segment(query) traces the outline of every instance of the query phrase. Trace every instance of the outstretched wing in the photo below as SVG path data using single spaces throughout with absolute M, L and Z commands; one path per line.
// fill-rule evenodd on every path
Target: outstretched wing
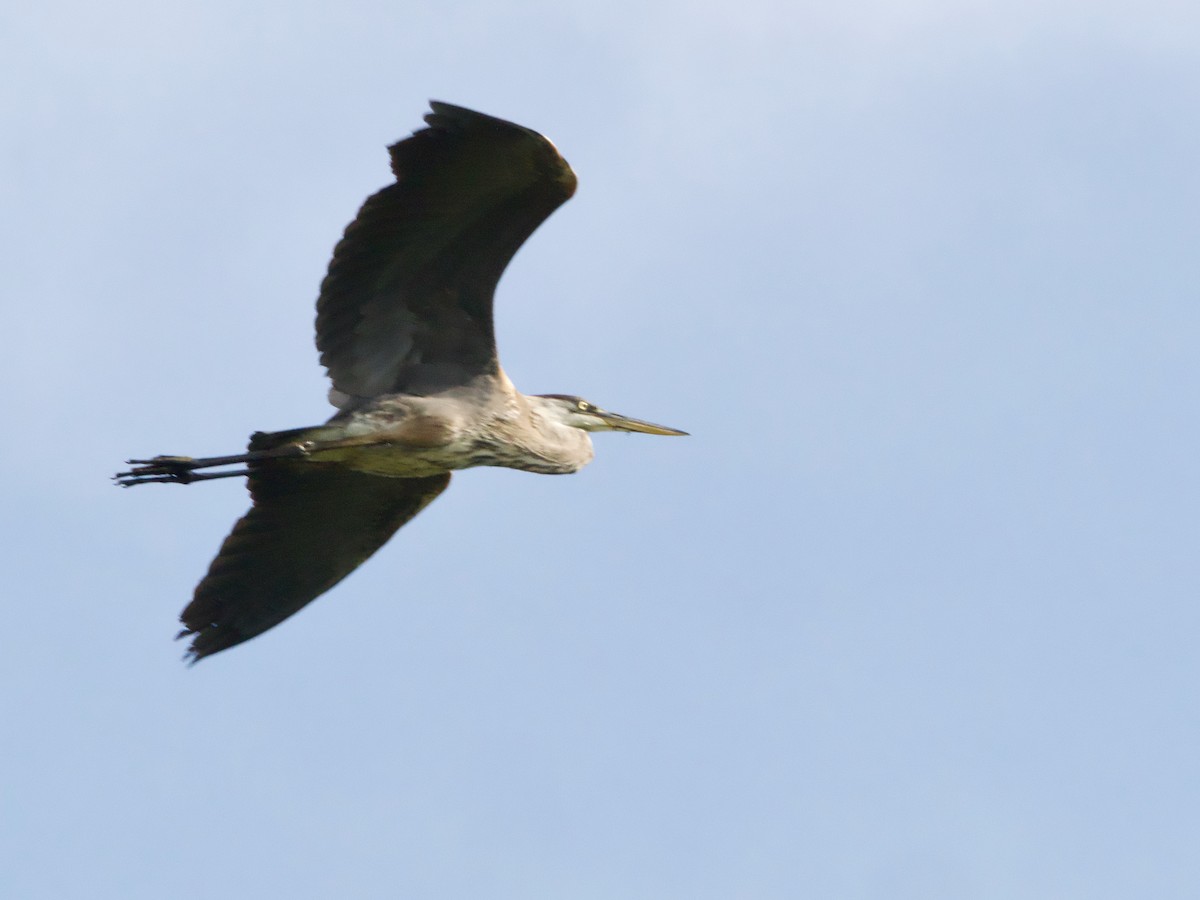
M 309 463 L 277 463 L 252 469 L 248 482 L 254 505 L 233 528 L 181 616 L 184 629 L 179 636 L 194 635 L 188 652 L 193 661 L 239 644 L 275 626 L 339 582 L 375 552 L 402 526 L 440 494 L 449 483 L 450 474 L 408 479 L 373 476 L 333 466 Z
M 432 102 L 427 127 L 389 148 L 396 181 L 367 200 L 337 246 L 317 302 L 316 341 L 336 394 L 364 398 L 395 392 L 426 393 L 461 384 L 497 369 L 492 313 L 493 293 L 504 268 L 527 237 L 575 191 L 576 179 L 569 166 L 548 139 L 524 127 L 449 104 Z

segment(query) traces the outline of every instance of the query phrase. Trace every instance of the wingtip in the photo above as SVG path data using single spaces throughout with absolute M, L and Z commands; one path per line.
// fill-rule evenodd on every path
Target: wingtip
M 488 126 L 506 129 L 514 129 L 544 140 L 545 136 L 532 129 L 515 122 L 459 105 L 438 100 L 430 99 L 429 104 L 431 111 L 424 116 L 424 120 L 431 129 L 462 129 L 480 126 Z
M 242 642 L 245 638 L 229 640 L 229 634 L 218 630 L 215 625 L 198 628 L 190 627 L 185 622 L 185 627 L 176 634 L 175 640 L 191 638 L 191 643 L 187 648 L 182 658 L 189 668 L 196 665 L 199 661 L 228 648 Z
M 187 648 L 181 659 L 189 668 L 194 667 L 204 655 L 197 651 L 195 641 L 193 641 L 191 645 Z M 185 627 L 175 635 L 174 640 L 178 641 L 198 634 L 190 628 Z
M 473 120 L 488 119 L 493 118 L 468 108 L 438 100 L 429 100 L 430 111 L 423 117 L 425 122 L 431 127 L 436 128 L 456 124 L 461 126 Z

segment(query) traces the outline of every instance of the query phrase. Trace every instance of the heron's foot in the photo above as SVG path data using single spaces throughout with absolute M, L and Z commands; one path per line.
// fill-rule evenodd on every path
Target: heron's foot
M 218 478 L 233 477 L 247 474 L 248 470 L 208 473 L 197 473 L 196 469 L 213 465 L 212 461 L 183 456 L 160 455 L 149 459 L 132 459 L 125 461 L 134 468 L 116 474 L 113 480 L 122 487 L 130 487 L 136 485 L 150 483 L 168 483 L 189 484 L 196 481 L 210 480 Z

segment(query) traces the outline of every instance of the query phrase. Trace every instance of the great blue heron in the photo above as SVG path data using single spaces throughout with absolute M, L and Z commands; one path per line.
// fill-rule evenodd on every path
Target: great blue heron
M 500 367 L 494 340 L 492 297 L 503 270 L 528 236 L 575 191 L 577 177 L 549 140 L 526 127 L 445 103 L 433 102 L 424 128 L 389 148 L 395 182 L 368 198 L 336 247 L 317 302 L 316 343 L 333 384 L 328 399 L 339 410 L 325 425 L 252 435 L 247 453 L 207 458 L 165 456 L 127 461 L 133 468 L 116 476 L 118 484 L 182 483 L 246 475 L 253 505 L 233 528 L 181 616 L 193 661 L 239 644 L 273 627 L 345 578 L 448 486 L 451 471 L 486 464 L 555 475 L 576 472 L 594 457 L 588 431 L 621 431 L 683 436 L 684 432 L 608 412 L 574 395 L 521 395 Z

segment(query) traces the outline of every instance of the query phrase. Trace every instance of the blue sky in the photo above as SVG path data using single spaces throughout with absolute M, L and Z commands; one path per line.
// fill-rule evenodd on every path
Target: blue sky
M 7 599 L 0 641 L 0 893 L 13 897 L 1105 898 L 1194 896 L 1200 831 L 1197 403 L 1200 15 L 1187 3 L 736 3 L 650 3 L 45 4 L 5 12 L 0 23 L 0 226 L 5 247 L 7 439 L 0 444 Z M 251 432 L 315 424 L 330 414 L 311 336 L 314 298 L 332 246 L 364 197 L 390 179 L 384 146 L 416 128 L 431 96 L 509 118 L 549 134 L 580 175 L 580 192 L 518 254 L 497 295 L 500 349 L 511 378 L 527 392 L 576 392 L 614 410 L 691 430 L 688 440 L 599 435 L 595 463 L 570 479 L 472 470 L 344 584 L 269 634 L 188 670 L 173 637 L 178 613 L 247 498 L 237 482 L 118 491 L 106 481 L 128 455 L 233 453 Z

